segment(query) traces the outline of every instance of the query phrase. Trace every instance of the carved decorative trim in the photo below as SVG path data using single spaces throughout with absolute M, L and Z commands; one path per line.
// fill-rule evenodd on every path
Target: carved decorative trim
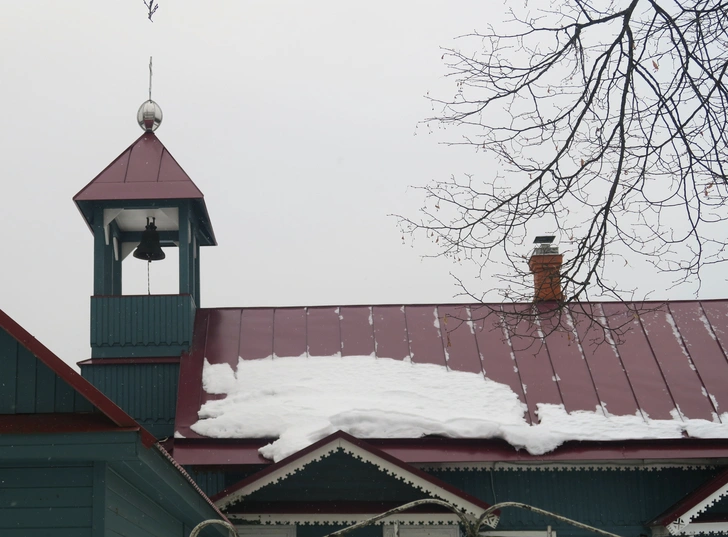
M 690 528 L 713 526 L 715 523 L 699 523 L 691 524 L 691 521 L 710 507 L 728 494 L 728 484 L 726 484 L 706 497 L 671 523 L 666 526 L 671 535 L 688 535 L 692 534 Z M 719 530 L 711 530 L 697 531 L 696 529 L 696 533 L 701 533 Z M 721 524 L 724 528 L 728 527 L 728 524 Z
M 349 525 L 371 518 L 372 514 L 340 514 L 231 514 L 227 515 L 232 522 L 255 522 L 265 525 Z M 399 514 L 373 523 L 373 525 L 387 525 L 391 524 L 410 525 L 457 525 L 460 519 L 454 514 L 439 513 L 437 514 Z
M 728 523 L 724 522 L 711 522 L 709 523 L 692 523 L 683 528 L 681 535 L 717 534 L 724 534 L 728 533 Z
M 454 493 L 435 485 L 429 481 L 404 470 L 399 466 L 384 459 L 342 438 L 338 438 L 302 456 L 259 479 L 217 501 L 216 505 L 221 509 L 225 509 L 241 501 L 247 496 L 265 486 L 277 483 L 299 472 L 309 465 L 325 458 L 336 452 L 344 452 L 361 461 L 373 465 L 380 471 L 413 487 L 426 493 L 434 498 L 443 500 L 477 517 L 483 513 L 483 509 Z M 486 525 L 495 528 L 499 520 L 498 516 L 494 515 L 486 518 Z
M 688 462 L 682 461 L 648 462 L 627 462 L 621 463 L 613 461 L 609 461 L 586 463 L 532 463 L 528 462 L 520 463 L 485 462 L 440 463 L 411 464 L 415 467 L 424 471 L 567 471 L 657 471 L 665 469 L 697 470 L 714 468 L 719 465 L 719 461 L 715 460 L 693 461 Z

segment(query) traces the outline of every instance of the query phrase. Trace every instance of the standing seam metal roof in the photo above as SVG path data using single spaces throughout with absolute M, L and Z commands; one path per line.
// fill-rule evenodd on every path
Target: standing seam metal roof
M 567 412 L 604 408 L 610 415 L 634 415 L 638 413 L 653 419 L 671 419 L 676 411 L 680 418 L 715 420 L 728 408 L 728 300 L 709 301 L 682 301 L 648 305 L 609 303 L 588 303 L 592 315 L 616 328 L 622 326 L 619 345 L 608 340 L 597 345 L 592 340 L 600 334 L 590 327 L 585 314 L 571 309 L 552 332 L 545 317 L 539 327 L 523 318 L 514 336 L 503 329 L 497 318 L 485 314 L 493 308 L 520 307 L 491 305 L 326 306 L 308 307 L 201 309 L 197 314 L 192 351 L 182 358 L 176 429 L 187 438 L 201 438 L 188 427 L 197 422 L 197 412 L 206 401 L 221 398 L 202 390 L 202 367 L 205 358 L 212 364 L 226 363 L 236 370 L 238 359 L 251 360 L 271 357 L 346 356 L 363 355 L 441 365 L 453 370 L 474 372 L 509 386 L 527 406 L 530 423 L 536 423 L 538 403 L 563 404 Z M 548 335 L 541 339 L 539 329 Z

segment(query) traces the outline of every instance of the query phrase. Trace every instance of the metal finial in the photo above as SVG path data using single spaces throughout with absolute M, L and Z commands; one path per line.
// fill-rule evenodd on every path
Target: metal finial
M 152 132 L 156 130 L 162 122 L 163 116 L 161 108 L 157 103 L 152 100 L 152 56 L 150 56 L 149 65 L 149 99 L 140 106 L 137 115 L 137 121 L 141 128 L 146 132 Z
M 158 128 L 162 121 L 163 115 L 160 107 L 156 102 L 149 100 L 143 103 L 140 107 L 137 114 L 137 122 L 144 131 L 149 132 L 153 132 Z

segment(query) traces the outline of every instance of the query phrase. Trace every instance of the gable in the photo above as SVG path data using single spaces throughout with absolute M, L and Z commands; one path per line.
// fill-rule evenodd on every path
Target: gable
M 147 447 L 156 443 L 155 438 L 108 398 L 36 339 L 4 312 L 0 310 L 0 429 L 4 432 L 29 432 L 34 433 L 113 429 L 123 428 L 140 432 L 142 443 Z
M 653 533 L 676 535 L 695 535 L 711 533 L 728 533 L 728 468 L 697 488 L 659 516 L 646 525 L 653 527 Z
M 80 394 L 63 379 L 22 345 L 4 329 L 0 329 L 0 414 L 70 413 L 77 412 L 91 412 L 94 408 L 89 401 Z
M 489 508 L 488 504 L 344 433 L 337 432 L 282 461 L 270 466 L 221 492 L 212 499 L 230 518 L 245 521 L 271 523 L 339 523 L 356 521 L 367 515 L 373 515 L 415 500 L 430 499 L 442 500 L 462 511 L 477 517 Z M 445 508 L 425 503 L 413 511 L 397 515 L 402 523 L 457 523 L 457 516 Z M 499 517 L 495 514 L 486 518 L 486 524 L 495 527 Z

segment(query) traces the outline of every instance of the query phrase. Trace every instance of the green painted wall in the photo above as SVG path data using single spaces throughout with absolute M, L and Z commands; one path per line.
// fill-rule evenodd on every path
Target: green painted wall
M 192 295 L 144 295 L 140 296 L 91 296 L 91 336 L 92 358 L 114 357 L 133 357 L 178 356 L 189 349 L 191 343 L 196 306 Z
M 427 473 L 491 504 L 504 501 L 518 501 L 548 510 L 625 537 L 637 537 L 651 534 L 643 524 L 661 513 L 687 494 L 718 473 L 722 468 L 694 467 L 690 468 L 580 470 L 553 469 L 517 470 L 432 470 Z M 397 497 L 402 503 L 416 495 L 407 485 L 371 469 L 368 464 L 335 453 L 275 484 L 268 485 L 250 495 L 248 501 L 334 500 L 376 499 L 388 502 Z M 502 512 L 498 530 L 542 531 L 550 524 L 560 537 L 585 536 L 593 534 L 526 511 L 508 508 Z M 240 474 L 227 473 L 223 478 L 220 471 L 199 469 L 192 474 L 210 495 L 242 479 Z M 298 537 L 314 537 L 328 533 L 324 526 L 298 526 Z M 710 509 L 720 514 L 727 511 L 728 500 Z M 381 536 L 380 527 L 375 535 Z
M 92 412 L 94 407 L 83 397 L 79 394 L 4 330 L 0 329 L 0 414 L 17 414 L 75 412 Z
M 432 475 L 492 504 L 501 501 L 518 501 L 548 510 L 596 527 L 627 537 L 650 533 L 643 524 L 661 513 L 681 498 L 718 473 L 717 468 L 691 469 L 667 468 L 658 470 L 635 469 L 575 470 L 533 470 L 465 471 L 461 470 L 431 471 Z M 560 536 L 587 535 L 587 533 L 522 510 L 510 509 L 503 512 L 498 530 L 541 530 L 550 523 Z
M 141 492 L 113 470 L 109 468 L 106 473 L 106 488 L 105 535 L 122 537 L 150 537 L 183 535 L 183 523 L 171 515 L 165 510 L 153 499 Z
M 112 364 L 104 365 L 88 364 L 80 366 L 82 375 L 144 427 L 158 438 L 171 437 L 174 433 L 174 422 L 178 389 L 179 363 L 143 363 L 141 364 Z
M 0 535 L 6 537 L 90 537 L 92 533 L 92 513 L 93 481 L 91 464 L 4 465 L 0 464 Z

